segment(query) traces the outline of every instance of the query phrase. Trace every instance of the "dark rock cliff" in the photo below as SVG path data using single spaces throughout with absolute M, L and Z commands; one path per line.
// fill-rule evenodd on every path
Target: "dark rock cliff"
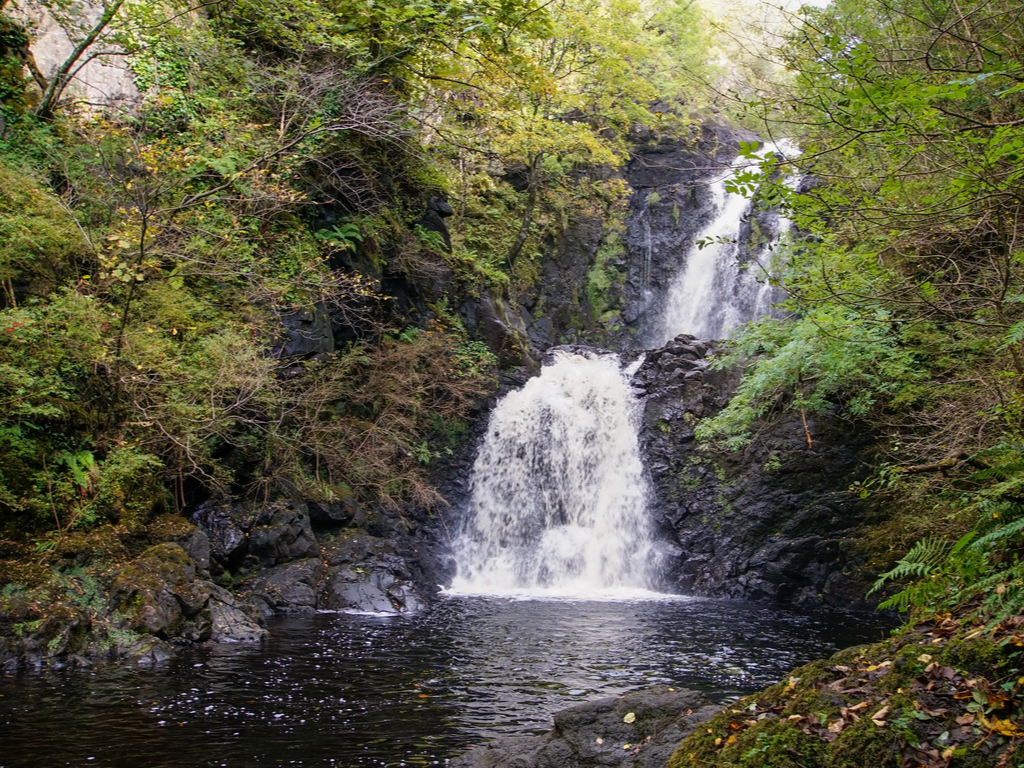
M 622 169 L 594 168 L 589 173 L 604 180 L 616 178 L 626 183 L 626 194 L 620 205 L 571 208 L 560 236 L 546 247 L 536 284 L 503 304 L 487 294 L 467 300 L 460 309 L 465 325 L 486 342 L 505 365 L 535 365 L 548 347 L 563 344 L 596 344 L 614 349 L 638 349 L 646 346 L 660 303 L 698 233 L 714 213 L 707 182 L 735 159 L 739 142 L 758 139 L 748 131 L 709 123 L 693 126 L 682 132 L 660 132 L 637 125 L 629 136 L 633 143 L 630 161 Z
M 871 444 L 871 436 L 837 417 L 820 417 L 809 421 L 811 446 L 799 416 L 782 419 L 762 429 L 750 447 L 733 453 L 712 453 L 701 449 L 693 437 L 696 424 L 724 409 L 739 379 L 739 371 L 712 371 L 707 358 L 716 351 L 711 344 L 683 335 L 664 347 L 649 353 L 633 380 L 643 394 L 644 406 L 640 440 L 654 491 L 650 509 L 668 546 L 663 567 L 666 587 L 690 594 L 787 602 L 825 602 L 845 606 L 863 605 L 868 581 L 855 542 L 863 527 L 871 521 L 871 508 L 847 489 L 864 473 L 863 453 Z

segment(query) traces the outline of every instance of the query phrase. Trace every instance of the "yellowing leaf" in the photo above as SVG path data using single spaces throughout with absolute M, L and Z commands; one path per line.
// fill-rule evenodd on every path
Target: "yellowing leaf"
M 990 721 L 983 713 L 978 713 L 978 720 L 982 726 L 991 731 L 1011 738 L 1015 737 L 1024 736 L 1024 730 L 1008 719 L 1001 719 L 993 717 Z
M 634 723 L 636 719 L 635 713 L 629 712 L 623 717 L 623 722 L 629 724 Z

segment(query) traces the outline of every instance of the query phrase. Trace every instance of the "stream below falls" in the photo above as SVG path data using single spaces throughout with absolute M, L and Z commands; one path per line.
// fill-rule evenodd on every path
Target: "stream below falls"
M 111 665 L 84 671 L 25 673 L 0 679 L 0 768 L 63 766 L 191 768 L 198 766 L 386 766 L 445 765 L 447 759 L 492 736 L 548 730 L 553 712 L 582 701 L 660 683 L 701 690 L 717 701 L 774 683 L 795 666 L 852 644 L 879 640 L 888 628 L 882 616 L 844 614 L 817 608 L 810 612 L 726 601 L 685 598 L 631 601 L 549 601 L 477 597 L 446 597 L 433 609 L 418 615 L 388 617 L 340 614 L 273 620 L 270 639 L 261 646 L 216 646 L 186 652 L 163 668 L 145 669 Z

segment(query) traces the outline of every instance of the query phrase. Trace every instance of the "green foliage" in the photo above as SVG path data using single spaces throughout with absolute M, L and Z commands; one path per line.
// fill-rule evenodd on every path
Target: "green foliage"
M 344 250 L 355 250 L 357 244 L 363 242 L 364 238 L 360 233 L 358 226 L 350 222 L 340 225 L 336 225 L 332 228 L 317 231 L 314 235 L 317 239 L 331 246 Z
M 352 494 L 397 505 L 404 499 L 435 502 L 424 468 L 452 447 L 475 400 L 493 385 L 497 362 L 484 343 L 468 335 L 444 296 L 433 296 L 435 318 L 414 329 L 381 300 L 385 279 L 402 276 L 427 292 L 456 278 L 450 301 L 487 290 L 498 303 L 538 281 L 541 253 L 579 210 L 599 211 L 622 196 L 622 183 L 590 179 L 585 166 L 622 160 L 629 127 L 637 120 L 655 120 L 645 105 L 681 94 L 680 76 L 665 69 L 704 50 L 696 11 L 676 0 L 653 9 L 638 0 L 359 2 L 355 0 L 216 3 L 201 13 L 179 3 L 106 3 L 98 23 L 62 0 L 45 4 L 72 39 L 88 43 L 30 105 L 22 71 L 27 36 L 1 12 L 0 86 L 5 126 L 0 182 L 0 387 L 0 514 L 11 530 L 31 530 L 48 552 L 106 521 L 133 529 L 164 503 L 185 504 L 190 487 L 237 495 L 307 494 L 320 498 Z M 73 111 L 63 89 L 78 64 L 109 48 L 121 51 L 143 98 L 133 113 Z M 280 316 L 313 307 L 352 341 L 316 361 L 280 360 Z M 415 227 L 425 193 L 459 197 L 451 253 L 437 234 Z M 319 204 L 341 213 L 338 225 L 311 233 L 309 223 Z M 522 166 L 526 185 L 509 181 Z
M 729 450 L 741 448 L 751 441 L 753 429 L 758 422 L 791 411 L 813 414 L 840 408 L 850 416 L 862 418 L 872 413 L 879 400 L 893 397 L 905 385 L 920 380 L 922 373 L 913 356 L 890 331 L 884 310 L 879 308 L 869 325 L 860 316 L 841 307 L 821 305 L 795 320 L 763 319 L 744 328 L 733 341 L 728 354 L 715 360 L 714 367 L 725 368 L 741 363 L 746 365 L 745 376 L 727 408 L 713 418 L 701 422 L 695 430 L 699 439 L 716 443 Z
M 1021 257 L 1024 136 L 1024 74 L 1019 61 L 1020 18 L 1014 3 L 978 1 L 935 6 L 915 0 L 838 0 L 826 6 L 802 8 L 778 53 L 791 72 L 781 88 L 762 92 L 746 103 L 747 118 L 760 120 L 767 136 L 800 136 L 801 155 L 759 157 L 756 143 L 742 144 L 739 151 L 753 163 L 730 182 L 731 190 L 784 209 L 801 237 L 786 248 L 777 281 L 789 292 L 782 319 L 767 319 L 741 330 L 720 365 L 745 364 L 745 377 L 727 410 L 697 426 L 697 437 L 731 450 L 746 445 L 764 421 L 799 413 L 812 448 L 811 414 L 829 412 L 859 420 L 880 435 L 874 478 L 855 488 L 894 506 L 907 503 L 944 510 L 918 526 L 925 537 L 877 583 L 876 589 L 899 579 L 913 582 L 885 604 L 929 612 L 969 606 L 998 619 L 1024 607 L 1019 587 L 1022 517 L 1020 442 L 1024 436 L 1019 394 L 1024 382 L 1024 261 Z M 786 176 L 795 171 L 814 177 L 815 184 L 795 185 Z
M 622 280 L 622 276 L 613 263 L 625 255 L 625 247 L 622 241 L 621 232 L 625 224 L 623 211 L 615 210 L 606 223 L 604 237 L 599 247 L 593 264 L 587 274 L 587 296 L 591 314 L 599 319 L 609 308 L 611 304 L 609 294 L 613 285 Z
M 71 211 L 66 209 L 55 196 L 47 193 L 40 184 L 27 175 L 0 164 L 0 240 L 6 243 L 0 256 L 0 283 L 3 287 L 3 305 L 10 306 L 15 305 L 14 285 L 28 285 L 37 292 L 45 293 L 55 288 L 59 282 L 73 272 L 76 265 L 89 251 L 89 246 Z
M 29 41 L 29 34 L 21 22 L 0 15 L 0 125 L 16 121 L 33 106 L 34 99 L 30 89 L 31 80 L 26 76 L 25 67 Z
M 973 604 L 976 610 L 996 623 L 1024 609 L 1024 565 L 1019 557 L 1024 548 L 1024 454 L 1017 443 L 1004 443 L 978 453 L 972 459 L 973 464 L 984 467 L 968 477 L 970 490 L 959 491 L 959 502 L 977 521 L 975 528 L 953 543 L 934 537 L 920 541 L 889 571 L 883 574 L 875 584 L 873 591 L 890 582 L 911 580 L 910 584 L 882 603 L 882 607 L 894 607 L 904 610 L 912 609 L 931 613 L 960 609 L 966 604 Z

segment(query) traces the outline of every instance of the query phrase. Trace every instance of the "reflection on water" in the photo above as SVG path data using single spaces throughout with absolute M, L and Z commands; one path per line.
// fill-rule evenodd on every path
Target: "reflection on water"
M 552 712 L 579 701 L 659 683 L 702 689 L 717 700 L 760 688 L 781 678 L 790 668 L 851 644 L 879 639 L 886 632 L 880 617 L 819 612 L 809 614 L 723 601 L 547 602 L 449 597 L 430 613 L 412 617 L 328 615 L 274 622 L 270 641 L 261 648 L 222 646 L 191 652 L 162 670 L 142 670 L 107 667 L 90 671 L 9 677 L 0 682 L 0 768 L 51 766 L 177 767 L 210 766 L 388 766 L 445 765 L 445 759 L 493 735 L 548 729 Z

